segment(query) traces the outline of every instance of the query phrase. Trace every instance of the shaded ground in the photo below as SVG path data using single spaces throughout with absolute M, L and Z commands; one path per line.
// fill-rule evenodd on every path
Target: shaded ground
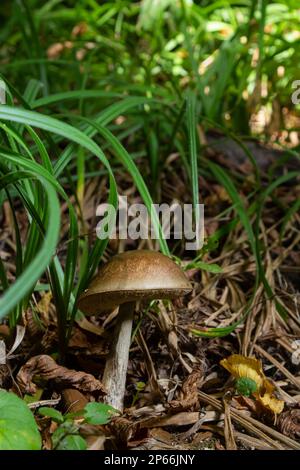
M 299 177 L 279 184 L 262 202 L 259 241 L 263 248 L 262 261 L 272 296 L 268 295 L 262 283 L 255 287 L 257 262 L 249 247 L 247 235 L 243 226 L 238 222 L 212 246 L 202 253 L 201 262 L 217 263 L 223 271 L 217 275 L 195 267 L 185 271 L 194 285 L 193 293 L 171 305 L 160 301 L 150 308 L 140 308 L 136 318 L 127 379 L 124 416 L 115 418 L 106 426 L 83 426 L 81 433 L 88 438 L 89 445 L 94 448 L 171 449 L 300 449 L 300 394 L 299 357 L 300 320 L 299 311 L 300 222 L 299 213 L 295 212 L 282 228 L 285 215 L 293 202 L 300 197 Z M 22 396 L 26 395 L 33 410 L 45 403 L 63 411 L 80 408 L 88 401 L 102 400 L 105 394 L 100 381 L 113 332 L 114 316 L 78 321 L 74 327 L 64 367 L 57 365 L 56 313 L 49 293 L 35 293 L 35 306 L 24 313 L 22 322 L 25 329 L 12 334 L 6 324 L 0 325 L 0 334 L 6 345 L 6 364 L 0 365 L 0 387 L 12 390 Z M 278 416 L 260 406 L 254 398 L 238 395 L 229 374 L 220 364 L 220 360 L 235 353 L 256 357 L 262 360 L 265 375 L 275 384 L 277 397 L 285 402 L 284 411 Z M 228 194 L 222 186 L 200 177 L 199 184 L 202 200 L 206 206 L 205 227 L 207 238 L 227 226 L 235 217 Z M 206 151 L 208 157 L 227 167 L 240 178 L 239 196 L 248 204 L 253 186 L 253 177 L 248 162 L 239 159 L 234 150 L 219 145 L 218 152 L 212 144 Z M 180 162 L 175 154 L 172 160 L 173 171 L 162 171 L 161 187 L 164 201 L 184 200 L 186 183 Z M 94 207 L 105 195 L 105 179 L 94 178 L 86 185 L 84 207 L 87 228 L 92 231 Z M 11 213 L 6 205 L 0 244 L 1 254 L 14 279 L 14 243 Z M 226 337 L 198 337 L 190 331 L 194 329 L 211 334 L 210 328 L 225 328 L 240 318 L 249 301 L 249 315 Z M 119 250 L 156 247 L 147 243 L 139 244 L 112 241 L 106 252 L 107 259 Z M 50 436 L 56 426 L 50 418 L 37 416 L 46 449 L 51 446 Z M 136 188 L 120 174 L 118 183 L 120 188 L 126 190 L 131 201 L 139 202 Z M 262 186 L 267 180 L 265 174 L 273 167 L 277 176 L 276 161 L 281 155 L 268 149 L 269 166 L 262 168 Z M 176 245 L 175 254 L 181 257 L 185 267 L 193 256 Z M 25 235 L 26 219 L 16 206 L 16 215 Z M 299 169 L 296 160 L 280 170 L 282 176 L 289 169 Z M 9 352 L 15 341 L 19 344 L 15 351 Z

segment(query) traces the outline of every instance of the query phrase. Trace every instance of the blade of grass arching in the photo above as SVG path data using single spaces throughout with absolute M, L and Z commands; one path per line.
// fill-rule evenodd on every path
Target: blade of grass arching
M 98 154 L 98 145 L 87 136 L 79 130 L 70 125 L 48 116 L 35 112 L 13 107 L 2 105 L 0 108 L 0 118 L 6 121 L 10 121 L 27 124 L 62 136 L 79 144 L 84 146 L 94 154 L 95 149 Z
M 11 151 L 6 148 L 0 147 L 0 154 L 3 159 L 12 164 L 27 170 L 33 174 L 35 173 L 40 176 L 51 184 L 62 197 L 68 202 L 69 198 L 55 177 L 48 172 L 44 167 L 34 161 L 28 159 L 22 155 Z
M 13 94 L 17 99 L 20 104 L 21 105 L 26 109 L 31 109 L 30 103 L 25 100 L 25 93 L 23 97 L 13 86 L 7 79 L 0 74 L 0 78 L 4 81 L 7 86 L 9 91 L 9 96 L 11 91 Z M 41 135 L 40 137 L 46 140 L 48 144 L 52 151 L 58 153 L 57 148 L 57 146 L 54 140 L 48 133 L 43 133 L 45 132 L 41 131 Z M 18 130 L 20 135 L 22 135 L 23 125 L 21 124 L 15 124 L 15 129 Z M 27 97 L 30 101 L 31 95 Z M 11 104 L 13 105 L 13 100 L 11 100 Z
M 115 208 L 117 204 L 117 189 L 115 179 L 109 163 L 105 156 L 97 144 L 81 131 L 70 125 L 48 116 L 34 112 L 2 105 L 0 108 L 0 119 L 23 123 L 55 133 L 64 137 L 82 146 L 99 158 L 109 172 L 109 199 L 114 205 Z M 97 250 L 93 254 L 98 256 L 91 261 L 94 270 L 96 268 L 96 262 L 98 264 L 109 239 L 105 240 L 97 241 Z M 83 279 L 85 279 L 93 274 L 88 266 L 87 268 L 88 274 L 85 275 Z M 84 289 L 84 282 L 82 281 L 79 285 Z M 24 160 L 23 164 L 34 163 Z M 46 172 L 46 177 L 52 176 Z M 18 165 L 18 160 L 14 162 Z
M 19 150 L 18 146 L 25 151 L 25 152 L 29 158 L 33 158 L 29 149 L 22 137 L 18 132 L 9 125 L 5 123 L 4 125 L 0 123 L 0 127 L 4 130 L 7 139 L 13 151 L 18 152 Z
M 129 110 L 138 106 L 142 106 L 148 104 L 154 103 L 156 100 L 145 97 L 128 97 L 117 102 L 112 104 L 102 111 L 97 117 L 93 118 L 93 122 L 105 126 L 115 119 L 117 117 L 125 113 Z M 92 126 L 87 124 L 84 130 L 89 137 L 93 137 L 97 132 Z
M 18 189 L 19 195 L 28 213 L 31 218 L 31 222 L 29 232 L 27 239 L 24 261 L 24 267 L 29 266 L 42 244 L 42 242 L 45 236 L 45 226 L 48 222 L 47 218 L 48 212 L 47 203 L 44 203 L 41 217 L 35 205 L 28 198 L 26 192 L 19 188 Z M 49 279 L 57 313 L 58 330 L 60 351 L 64 350 L 65 342 L 60 340 L 65 336 L 65 329 L 62 334 L 61 328 L 65 326 L 68 306 L 68 299 L 63 296 L 62 289 L 64 278 L 64 276 L 59 276 L 61 270 L 59 270 L 56 262 L 57 257 L 54 255 L 47 269 L 49 273 Z M 32 292 L 32 288 L 27 294 L 23 301 L 23 306 L 26 308 L 29 302 Z
M 6 149 L 0 148 L 0 155 L 17 165 L 22 164 L 23 167 L 42 175 L 47 180 L 55 187 L 59 194 L 61 194 L 68 203 L 70 205 L 69 210 L 73 210 L 67 197 L 57 180 L 42 167 L 36 163 L 21 156 L 8 151 Z M 105 249 L 109 239 L 97 240 L 93 249 L 88 258 L 89 264 L 84 272 L 83 276 L 78 285 L 80 289 L 76 290 L 84 289 L 89 280 L 94 273 Z M 98 146 L 97 145 L 99 159 L 104 163 L 107 168 L 109 176 L 109 185 L 110 189 L 108 202 L 117 208 L 117 190 L 115 180 L 109 164 L 106 158 Z
M 11 104 L 13 104 L 13 97 L 15 97 L 22 106 L 26 109 L 30 109 L 29 105 L 23 97 L 22 95 L 14 86 L 4 75 L 0 73 L 0 78 L 5 82 L 7 89 L 6 87 L 6 92 L 9 98 L 10 98 Z
M 92 122 L 105 126 L 120 115 L 126 113 L 130 108 L 149 103 L 154 100 L 146 98 L 134 97 L 130 97 L 122 100 L 121 102 L 115 103 L 108 107 L 99 114 Z M 69 162 L 71 158 L 74 151 L 74 145 L 69 145 L 64 151 L 56 164 L 54 168 L 56 177 L 58 177 Z M 84 123 L 82 130 L 87 137 L 91 138 L 98 132 L 93 125 L 88 124 Z
M 5 131 L 6 137 L 13 151 L 17 153 L 19 152 L 19 147 L 24 150 L 29 159 L 34 159 L 26 143 L 23 139 L 21 135 L 9 125 L 5 123 L 6 124 L 0 124 L 0 128 L 1 128 Z M 32 200 L 34 199 L 34 195 L 32 186 L 30 180 L 25 180 L 24 183 L 26 187 L 26 189 Z
M 97 123 L 86 118 L 80 117 L 75 117 L 86 122 L 95 128 L 95 132 L 98 131 L 114 149 L 118 158 L 131 175 L 135 183 L 148 210 L 149 214 L 151 214 L 152 218 L 153 227 L 158 238 L 162 252 L 169 255 L 170 254 L 167 243 L 164 238 L 161 226 L 156 212 L 152 210 L 153 205 L 153 201 L 146 185 L 137 167 L 128 153 L 115 136 L 106 128 L 101 126 Z
M 20 134 L 14 129 L 9 125 L 5 123 L 6 124 L 0 124 L 0 128 L 2 128 L 5 132 L 10 145 L 13 151 L 17 153 L 19 152 L 19 148 L 24 150 L 26 155 L 31 159 L 34 160 L 34 158 L 31 153 L 26 143 Z M 24 183 L 26 187 L 26 189 L 32 200 L 34 199 L 33 189 L 32 188 L 31 181 L 29 180 L 25 180 Z
M 73 100 L 83 100 L 95 98 L 106 98 L 104 99 L 113 98 L 122 98 L 122 94 L 98 90 L 73 90 L 75 91 L 70 91 L 54 94 L 44 97 L 37 99 L 33 102 L 31 104 L 32 109 L 36 109 L 42 107 L 47 107 L 50 105 L 58 103 L 62 103 L 66 101 Z
M 18 91 L 12 84 L 12 83 L 7 80 L 7 78 L 0 74 L 0 78 L 4 81 L 7 87 L 8 92 L 7 93 L 8 96 L 11 96 L 11 103 L 6 103 L 8 104 L 12 104 L 13 106 L 13 102 L 12 95 L 17 98 L 18 103 L 24 107 L 24 108 L 29 110 L 32 109 L 30 105 Z M 55 151 L 57 154 L 57 146 L 54 140 L 48 133 L 43 133 L 41 130 L 41 138 L 45 139 L 48 143 L 48 144 L 52 151 Z M 16 130 L 21 129 L 22 129 L 22 123 L 20 126 L 16 122 L 15 127 L 16 125 Z M 22 132 L 18 132 L 21 134 L 22 136 Z
M 116 155 L 127 170 L 131 175 L 136 186 L 146 206 L 152 222 L 155 233 L 158 238 L 162 252 L 167 255 L 171 254 L 170 253 L 165 238 L 164 239 L 162 228 L 160 224 L 158 216 L 155 210 L 153 210 L 153 201 L 144 180 L 137 167 L 126 150 L 122 145 L 110 131 L 106 128 L 94 123 L 99 132 L 111 145 L 114 150 Z
M 184 271 L 191 269 L 197 269 L 202 270 L 216 274 L 218 274 L 222 273 L 222 268 L 218 265 L 214 263 L 207 263 L 200 261 L 193 261 L 184 266 Z
M 109 162 L 97 144 L 88 136 L 83 132 L 76 128 L 70 125 L 51 117 L 38 113 L 17 108 L 1 105 L 0 110 L 0 119 L 17 122 L 21 122 L 62 136 L 82 146 L 98 157 L 100 160 L 108 170 L 113 177 L 113 174 Z M 115 183 L 114 178 L 111 180 Z
M 0 177 L 0 181 L 3 188 L 8 185 L 12 185 L 18 182 L 19 181 L 25 180 L 31 178 L 32 180 L 32 172 L 29 172 L 25 170 L 21 170 L 17 171 L 10 168 L 6 167 L 4 173 L 3 170 L 4 167 L 3 162 L 1 162 L 1 171 L 2 173 Z M 10 161 L 10 157 L 11 156 L 6 156 L 5 152 L 2 152 L 0 147 L 0 155 L 4 157 L 6 160 Z M 15 197 L 18 193 L 18 190 L 15 190 L 14 195 Z M 9 151 L 8 154 L 9 155 Z
M 76 261 L 76 257 L 71 259 L 64 274 L 58 260 L 55 256 L 50 270 L 51 278 L 51 284 L 54 290 L 53 293 L 57 306 L 57 310 L 62 317 L 67 317 L 68 309 L 72 309 L 74 302 L 74 298 L 69 307 L 71 294 L 71 290 L 75 274 Z M 12 163 L 28 169 L 34 174 L 39 174 L 46 180 L 54 186 L 58 193 L 66 200 L 69 210 L 69 214 L 71 227 L 70 232 L 70 242 L 67 253 L 67 259 L 69 259 L 72 251 L 76 245 L 78 238 L 76 216 L 73 207 L 63 189 L 54 177 L 38 164 L 19 155 L 14 154 L 0 148 L 0 155 Z M 37 247 L 40 243 L 41 233 L 44 237 L 43 223 L 37 210 L 30 200 L 22 189 L 18 188 L 19 193 L 24 205 L 28 211 L 33 221 L 30 226 L 24 261 L 25 266 L 29 265 L 36 253 Z M 14 176 L 18 172 L 14 172 L 10 177 L 10 183 L 16 182 Z M 66 319 L 59 318 L 59 325 L 66 325 Z M 42 211 L 42 216 L 45 211 L 43 206 Z M 65 291 L 62 293 L 63 285 Z M 63 336 L 60 332 L 60 338 Z
M 35 131 L 29 126 L 25 126 L 32 139 L 37 147 L 37 149 L 43 165 L 47 171 L 51 174 L 53 174 L 53 170 L 52 163 L 45 146 L 43 142 Z
M 239 320 L 227 327 L 222 328 L 224 327 L 209 328 L 205 327 L 201 328 L 201 330 L 195 329 L 191 329 L 190 332 L 196 336 L 200 337 L 213 338 L 220 337 L 224 337 L 230 334 L 243 322 L 250 311 L 249 305 L 245 310 L 245 312 L 241 317 Z
M 39 177 L 41 183 L 48 197 L 49 209 L 49 225 L 47 228 L 43 244 L 41 248 L 31 263 L 16 280 L 13 285 L 6 290 L 0 300 L 0 319 L 9 314 L 14 308 L 27 294 L 33 287 L 48 265 L 55 251 L 56 245 L 58 240 L 60 223 L 60 211 L 59 202 L 54 188 L 46 181 L 43 178 Z M 32 177 L 36 178 L 35 173 Z
M 192 191 L 192 198 L 194 211 L 195 221 L 195 226 L 198 227 L 199 221 L 199 214 L 198 210 L 199 198 L 198 170 L 197 142 L 196 141 L 196 128 L 197 124 L 196 115 L 196 98 L 193 92 L 190 92 L 187 98 L 187 125 L 188 137 L 190 160 L 191 169 Z
M 43 223 L 37 228 L 37 217 L 43 217 L 44 209 L 47 214 L 47 210 L 44 206 L 44 196 L 42 188 L 38 187 L 35 193 L 34 206 L 29 207 L 29 200 L 27 206 L 28 213 L 31 214 L 33 210 L 37 212 L 33 218 L 28 233 L 25 254 L 24 261 L 25 265 L 29 264 L 35 255 L 35 253 L 41 242 L 41 238 L 43 234 L 41 227 Z M 42 162 L 42 165 L 51 176 L 53 173 L 52 163 L 45 147 L 42 141 L 35 131 L 30 126 L 24 125 L 35 144 Z M 25 200 L 25 193 L 20 191 L 20 193 L 23 198 L 23 203 Z M 31 292 L 28 296 L 28 302 L 31 295 Z M 67 296 L 65 300 L 67 303 Z M 55 308 L 58 308 L 57 304 Z M 51 181 L 52 185 L 53 181 Z
M 69 303 L 69 297 L 63 293 L 62 286 L 66 279 L 65 275 L 62 276 L 61 266 L 58 262 L 57 256 L 54 255 L 47 269 L 49 276 L 49 280 L 57 314 L 58 334 L 60 358 L 63 359 L 65 355 L 67 322 Z M 36 208 L 27 197 L 25 192 L 19 189 L 19 193 L 22 201 L 31 217 L 32 222 L 31 223 L 26 245 L 27 265 L 31 263 L 34 258 L 37 251 L 40 247 L 45 235 L 45 225 L 47 225 L 49 221 L 47 220 L 48 212 L 47 204 L 44 202 L 41 218 Z M 33 286 L 24 299 L 23 304 L 26 308 L 32 293 Z M 72 209 L 70 212 L 72 216 Z
M 35 162 L 21 157 L 20 155 L 9 152 L 0 148 L 0 155 L 16 165 L 20 165 L 24 168 L 41 175 L 46 180 L 53 185 L 58 193 L 64 198 L 68 205 L 70 221 L 70 232 L 69 230 L 70 238 L 69 248 L 67 251 L 67 259 L 70 257 L 69 250 L 74 251 L 74 247 L 77 247 L 78 235 L 76 214 L 72 205 L 67 195 L 55 178 L 44 168 Z M 66 265 L 66 285 L 64 293 L 64 296 L 67 300 L 70 293 L 70 284 L 72 284 L 75 273 L 76 256 Z M 30 213 L 33 214 L 35 221 L 40 216 L 33 205 L 30 209 Z M 29 201 L 22 192 L 21 194 L 25 202 L 27 201 L 26 207 L 29 208 Z M 76 248 L 74 253 L 78 253 Z
M 64 294 L 61 287 L 67 276 L 61 276 L 61 267 L 57 265 L 57 259 L 54 255 L 53 261 L 51 261 L 48 269 L 49 273 L 49 279 L 57 313 L 59 343 L 60 355 L 63 359 L 65 352 L 66 344 L 67 323 L 69 300 L 68 293 Z M 27 256 L 27 264 L 24 263 L 24 267 L 29 266 L 40 248 L 45 235 L 45 231 L 44 224 L 48 225 L 47 220 L 44 216 L 48 214 L 48 206 L 44 204 L 42 213 L 43 219 L 41 219 L 36 207 L 35 207 L 22 189 L 18 188 L 20 197 L 31 218 L 31 222 L 29 232 L 27 239 L 25 256 Z M 19 183 L 25 178 L 32 177 L 32 172 L 16 171 L 0 178 L 0 188 L 4 183 L 9 184 Z M 10 315 L 10 323 L 15 325 L 22 311 L 22 304 L 26 308 L 34 288 L 34 284 L 28 291 L 26 295 L 19 304 L 19 311 L 16 312 L 12 311 Z M 72 217 L 72 211 L 70 213 Z
M 110 190 L 109 195 L 109 199 L 116 208 L 117 202 L 117 190 L 114 176 L 108 161 L 98 145 L 82 132 L 76 128 L 68 124 L 62 122 L 50 117 L 35 112 L 9 107 L 4 105 L 0 107 L 0 118 L 17 122 L 23 122 L 32 126 L 43 129 L 47 131 L 55 133 L 75 142 L 84 147 L 98 157 L 107 169 L 109 174 Z M 108 242 L 109 239 L 98 241 L 92 255 L 94 256 L 91 262 L 92 269 L 88 269 L 88 273 L 84 279 L 92 276 L 94 271 L 99 263 L 101 257 Z M 46 171 L 43 175 L 46 179 L 50 177 Z M 29 161 L 22 163 L 29 168 Z M 84 289 L 84 281 L 79 285 Z M 18 159 L 16 159 L 14 163 L 18 164 Z M 60 187 L 58 184 L 57 188 L 60 192 Z

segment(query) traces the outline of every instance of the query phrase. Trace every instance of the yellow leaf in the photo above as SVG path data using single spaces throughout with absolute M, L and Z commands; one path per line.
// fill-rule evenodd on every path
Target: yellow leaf
M 277 414 L 281 413 L 284 407 L 284 401 L 277 399 L 274 395 L 275 386 L 265 377 L 262 367 L 262 362 L 255 358 L 246 357 L 242 355 L 234 354 L 220 361 L 221 365 L 232 374 L 232 376 L 238 379 L 243 378 L 248 378 L 253 380 L 257 386 L 257 391 L 253 394 L 263 407 Z
M 252 379 L 257 385 L 258 390 L 262 387 L 265 377 L 262 368 L 261 362 L 257 359 L 243 356 L 242 355 L 234 354 L 227 358 L 220 361 L 220 364 L 232 374 L 235 378 L 239 378 L 246 377 Z
M 284 407 L 284 401 L 272 396 L 268 393 L 266 393 L 262 396 L 258 395 L 255 394 L 255 395 L 257 399 L 263 406 L 276 414 L 278 414 L 282 412 Z

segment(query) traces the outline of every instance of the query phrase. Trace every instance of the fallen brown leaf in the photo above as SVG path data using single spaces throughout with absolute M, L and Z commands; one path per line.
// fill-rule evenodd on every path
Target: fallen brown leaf
M 148 437 L 148 430 L 144 428 L 142 430 L 140 424 L 136 422 L 135 423 L 128 419 L 123 417 L 114 417 L 107 427 L 110 433 L 114 436 L 116 443 L 117 448 L 134 447 L 139 444 Z
M 37 388 L 33 381 L 36 375 L 45 380 L 50 380 L 57 386 L 61 388 L 74 388 L 86 392 L 97 392 L 103 394 L 105 393 L 102 383 L 93 376 L 93 375 L 73 370 L 59 365 L 48 355 L 40 355 L 32 358 L 24 365 L 21 368 L 17 376 L 17 383 L 23 393 L 34 394 Z
M 199 412 L 180 412 L 180 413 L 147 419 L 141 422 L 141 426 L 149 428 L 157 427 L 174 426 L 183 426 L 190 425 L 195 423 L 199 420 L 200 414 Z
M 88 402 L 88 401 L 84 395 L 76 389 L 67 388 L 62 391 L 62 399 L 64 411 L 68 413 L 73 413 L 82 410 Z
M 170 401 L 169 405 L 171 409 L 177 412 L 182 411 L 193 411 L 198 410 L 200 405 L 199 400 L 198 389 L 199 383 L 203 375 L 203 372 L 197 369 L 192 372 L 185 381 L 182 386 L 182 390 L 179 393 L 178 399 Z

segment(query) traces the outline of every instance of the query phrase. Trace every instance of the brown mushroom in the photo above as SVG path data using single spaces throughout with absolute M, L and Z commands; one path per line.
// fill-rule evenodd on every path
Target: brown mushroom
M 112 348 L 106 363 L 103 379 L 103 383 L 107 391 L 106 401 L 116 409 L 123 411 L 123 403 L 125 391 L 127 369 L 133 319 L 136 303 L 141 300 L 175 299 L 191 291 L 191 285 L 178 265 L 173 262 L 170 258 L 158 252 L 142 250 L 134 250 L 114 256 L 109 262 L 101 267 L 97 275 L 92 281 L 90 285 L 79 298 L 78 306 L 82 312 L 89 314 L 96 314 L 119 307 Z

